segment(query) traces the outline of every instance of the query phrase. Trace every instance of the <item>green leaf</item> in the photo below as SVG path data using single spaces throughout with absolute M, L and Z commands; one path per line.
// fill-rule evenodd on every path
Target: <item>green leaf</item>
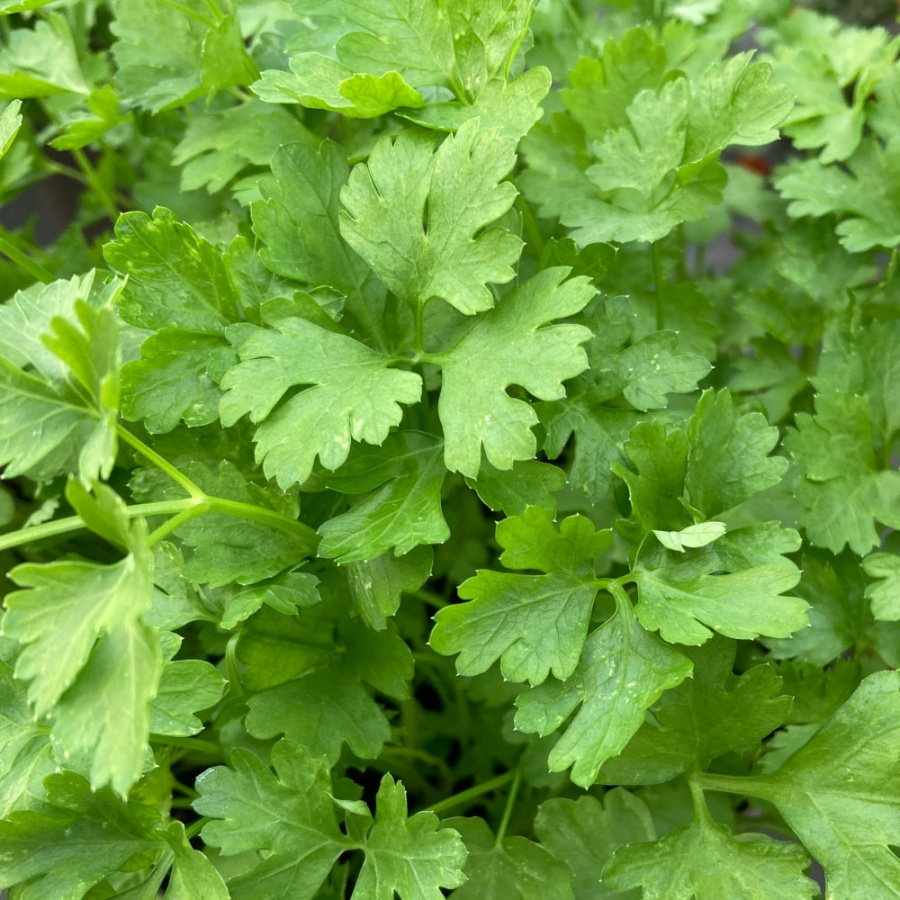
M 693 677 L 664 694 L 650 710 L 650 715 L 620 755 L 604 764 L 602 776 L 607 783 L 634 784 L 662 783 L 684 773 L 707 768 L 710 761 L 731 752 L 740 753 L 755 749 L 761 740 L 784 723 L 791 708 L 791 698 L 781 693 L 782 683 L 773 666 L 764 664 L 752 667 L 739 676 L 732 674 L 736 644 L 717 638 L 698 649 L 687 650 L 686 655 L 694 662 Z
M 81 70 L 73 34 L 66 18 L 57 12 L 37 21 L 34 28 L 17 28 L 11 31 L 0 64 L 0 99 L 21 99 L 67 93 L 87 95 L 89 90 Z
M 514 900 L 541 900 L 549 895 L 562 900 L 575 900 L 571 885 L 572 874 L 567 865 L 542 846 L 524 837 L 516 836 L 506 838 L 498 842 L 485 821 L 479 818 L 453 818 L 448 823 L 461 833 L 468 853 L 465 868 L 466 883 L 452 894 L 455 900 L 500 900 L 505 897 Z
M 797 16 L 786 17 L 774 28 L 761 32 L 762 43 L 772 45 L 775 79 L 790 89 L 796 103 L 783 124 L 784 131 L 799 149 L 821 149 L 819 158 L 823 164 L 848 158 L 859 145 L 865 122 L 865 106 L 874 88 L 889 72 L 897 56 L 898 44 L 883 28 L 863 29 L 841 25 L 838 19 L 817 14 L 810 10 L 799 10 Z
M 345 741 L 358 756 L 375 758 L 391 734 L 385 714 L 363 685 L 367 683 L 380 692 L 401 700 L 408 696 L 408 681 L 412 675 L 412 653 L 389 622 L 384 631 L 373 631 L 364 624 L 346 617 L 346 606 L 332 598 L 289 618 L 264 609 L 244 625 L 237 655 L 248 667 L 243 679 L 244 687 L 251 692 L 246 728 L 256 737 L 267 738 L 282 734 L 309 747 L 311 751 L 336 762 Z M 329 590 L 344 591 L 342 582 Z
M 388 553 L 366 562 L 355 562 L 341 568 L 345 576 L 352 605 L 369 626 L 379 631 L 385 629 L 389 618 L 395 614 L 400 606 L 402 593 L 416 591 L 426 580 L 432 572 L 433 554 L 430 548 L 418 547 L 401 557 Z
M 126 212 L 117 220 L 114 241 L 104 245 L 104 256 L 110 266 L 129 278 L 120 300 L 120 313 L 125 321 L 138 327 L 156 330 L 174 328 L 197 334 L 222 335 L 228 324 L 241 320 L 239 309 L 221 257 L 214 247 L 168 209 L 158 206 L 151 217 L 142 212 Z
M 42 480 L 62 474 L 76 474 L 85 485 L 110 473 L 116 456 L 115 426 L 119 400 L 119 368 L 121 361 L 118 322 L 109 306 L 121 286 L 116 281 L 95 293 L 93 271 L 85 277 L 36 286 L 16 294 L 0 311 L 3 333 L 0 342 L 0 465 L 5 465 L 4 476 L 10 478 L 25 474 Z
M 495 511 L 502 511 L 508 516 L 522 516 L 530 506 L 543 508 L 551 514 L 556 513 L 556 501 L 553 495 L 564 488 L 567 482 L 565 473 L 557 467 L 537 461 L 517 461 L 509 471 L 497 469 L 489 463 L 483 461 L 477 479 L 466 479 L 469 486 L 473 488 L 486 506 Z
M 482 570 L 459 587 L 459 597 L 472 602 L 447 607 L 438 612 L 430 640 L 432 647 L 442 654 L 460 653 L 456 667 L 461 675 L 475 675 L 486 671 L 499 658 L 505 679 L 541 684 L 552 671 L 556 678 L 567 679 L 576 669 L 586 637 L 597 588 L 593 559 L 610 547 L 612 535 L 609 531 L 596 531 L 590 521 L 580 516 L 569 516 L 556 528 L 547 510 L 530 506 L 521 517 L 508 518 L 497 525 L 497 541 L 504 550 L 500 560 L 508 568 L 538 570 L 544 575 L 513 574 Z
M 264 245 L 259 253 L 265 265 L 276 273 L 314 286 L 329 285 L 340 290 L 359 289 L 367 277 L 367 266 L 341 238 L 338 221 L 341 189 L 350 175 L 344 151 L 327 139 L 317 148 L 309 143 L 291 143 L 280 148 L 271 160 L 272 176 L 259 181 L 263 199 L 252 204 L 253 229 Z
M 883 145 L 874 137 L 863 138 L 858 150 L 841 166 L 824 166 L 817 159 L 791 163 L 781 169 L 775 183 L 782 196 L 789 201 L 788 212 L 792 217 L 823 216 L 833 213 L 840 215 L 842 219 L 836 230 L 842 245 L 853 254 L 879 247 L 892 248 L 900 241 L 900 191 L 897 179 L 900 172 L 900 138 Z
M 574 874 L 573 886 L 576 900 L 638 900 L 637 892 L 614 892 L 601 882 L 601 870 L 615 850 L 624 844 L 656 840 L 656 831 L 647 805 L 635 795 L 619 788 L 606 792 L 601 800 L 589 795 L 580 796 L 577 800 L 554 798 L 541 803 L 534 825 L 535 832 L 542 844 L 558 859 L 566 862 Z
M 717 393 L 705 391 L 694 412 L 688 430 L 690 447 L 688 468 L 685 477 L 685 487 L 690 504 L 710 516 L 715 516 L 743 502 L 753 495 L 779 483 L 787 468 L 787 462 L 782 458 L 769 456 L 779 440 L 777 428 L 769 427 L 764 417 L 757 413 L 739 414 L 734 408 L 730 392 L 724 390 Z
M 298 141 L 315 142 L 315 137 L 293 117 L 283 110 L 252 101 L 243 103 L 222 112 L 198 116 L 190 121 L 173 155 L 173 163 L 181 168 L 181 186 L 183 190 L 207 189 L 211 194 L 220 191 L 248 166 L 268 166 L 281 146 Z
M 126 803 L 107 789 L 94 792 L 85 780 L 72 773 L 50 774 L 45 781 L 50 802 L 39 812 L 18 812 L 0 823 L 0 840 L 4 849 L 0 861 L 0 882 L 12 885 L 26 885 L 23 897 L 72 899 L 86 896 L 85 892 L 126 866 L 133 859 L 145 864 L 149 854 L 158 855 L 164 846 L 156 830 L 160 822 L 158 810 L 134 802 Z
M 746 779 L 748 792 L 773 803 L 815 859 L 824 865 L 828 893 L 836 897 L 862 895 L 875 900 L 890 898 L 900 877 L 900 862 L 891 848 L 900 843 L 900 764 L 896 751 L 900 713 L 900 677 L 894 672 L 878 672 L 866 678 L 847 703 L 839 709 L 812 738 L 772 774 Z
M 820 896 L 818 885 L 802 873 L 810 861 L 800 845 L 773 840 L 758 834 L 745 834 L 734 838 L 715 823 L 704 809 L 691 826 L 674 831 L 658 842 L 631 844 L 618 850 L 603 871 L 603 881 L 615 890 L 643 887 L 642 897 L 647 900 L 716 900 L 725 896 L 753 900 L 795 900 Z
M 14 679 L 12 669 L 4 663 L 0 663 L 0 753 L 0 817 L 6 817 L 16 810 L 35 809 L 47 799 L 42 779 L 54 770 L 55 766 L 46 729 L 34 721 L 28 706 L 24 685 Z
M 265 604 L 277 612 L 291 616 L 298 608 L 313 605 L 321 599 L 317 587 L 319 579 L 308 573 L 289 572 L 240 590 L 236 591 L 226 598 L 220 624 L 222 628 L 230 630 L 248 618 Z
M 821 360 L 816 384 L 815 416 L 800 412 L 796 418 L 797 430 L 789 433 L 785 444 L 797 463 L 803 467 L 806 477 L 797 494 L 806 511 L 801 520 L 812 542 L 838 553 L 846 544 L 861 557 L 881 541 L 875 521 L 894 527 L 900 524 L 896 501 L 900 494 L 900 475 L 888 468 L 882 469 L 876 461 L 875 450 L 880 444 L 882 458 L 887 458 L 900 421 L 891 399 L 900 385 L 896 359 L 900 344 L 900 329 L 893 322 L 861 329 L 853 340 L 830 339 Z
M 723 522 L 710 521 L 689 526 L 677 532 L 654 530 L 654 534 L 662 545 L 667 549 L 679 552 L 707 546 L 726 533 L 727 527 Z
M 231 755 L 232 768 L 219 767 L 205 771 L 196 781 L 200 797 L 193 803 L 197 812 L 214 820 L 204 826 L 202 836 L 207 845 L 219 848 L 224 857 L 265 848 L 271 855 L 244 874 L 229 881 L 229 893 L 234 900 L 248 900 L 262 896 L 292 896 L 300 900 L 314 896 L 342 852 L 346 851 L 348 841 L 338 828 L 331 796 L 331 780 L 325 760 L 312 756 L 304 747 L 282 740 L 273 748 L 272 757 L 275 774 L 253 753 L 238 747 Z
M 4 632 L 24 645 L 16 663 L 16 677 L 30 681 L 28 697 L 37 718 L 53 711 L 53 737 L 65 755 L 88 754 L 93 787 L 109 784 L 123 796 L 142 772 L 144 747 L 149 729 L 150 701 L 156 691 L 161 663 L 157 633 L 143 625 L 140 618 L 152 606 L 153 560 L 146 543 L 146 530 L 141 521 L 126 523 L 123 503 L 108 487 L 97 486 L 95 496 L 69 493 L 70 499 L 91 526 L 96 518 L 117 523 L 118 540 L 128 547 L 128 555 L 118 563 L 107 565 L 75 561 L 19 565 L 9 574 L 21 589 L 8 595 Z
M 361 900 L 377 900 L 394 895 L 429 900 L 440 900 L 444 895 L 440 888 L 456 888 L 466 880 L 462 869 L 466 859 L 466 849 L 458 833 L 449 828 L 441 828 L 439 818 L 428 810 L 408 817 L 406 790 L 401 783 L 396 783 L 391 775 L 385 774 L 376 796 L 376 813 L 364 843 L 365 859 L 353 894 Z
M 20 115 L 21 100 L 13 100 L 7 104 L 0 115 L 0 160 L 7 153 L 20 129 L 24 118 Z
M 586 788 L 594 783 L 603 764 L 622 750 L 643 722 L 645 711 L 665 692 L 691 675 L 691 661 L 643 629 L 631 611 L 629 601 L 619 599 L 614 615 L 588 638 L 578 667 L 568 681 L 549 681 L 517 696 L 516 728 L 544 736 L 556 730 L 575 712 L 574 716 L 549 755 L 550 771 L 562 771 L 572 765 L 572 781 Z
M 519 385 L 541 400 L 557 400 L 566 395 L 562 382 L 584 371 L 588 362 L 580 345 L 590 337 L 589 329 L 575 324 L 550 325 L 554 320 L 579 313 L 595 294 L 587 279 L 580 277 L 564 282 L 566 269 L 546 269 L 501 300 L 496 307 L 477 319 L 463 337 L 450 349 L 429 358 L 443 368 L 439 412 L 445 435 L 445 461 L 447 468 L 475 479 L 479 473 L 482 445 L 489 461 L 497 469 L 510 469 L 515 461 L 533 458 L 537 444 L 532 429 L 538 418 L 529 403 L 510 397 L 506 389 L 511 385 Z
M 900 621 L 900 557 L 889 553 L 875 553 L 868 556 L 863 562 L 863 570 L 870 576 L 878 580 L 866 588 L 866 597 L 870 600 L 872 613 L 877 620 Z
M 176 529 L 175 534 L 193 551 L 184 568 L 183 575 L 192 582 L 216 587 L 231 583 L 242 585 L 257 583 L 299 564 L 309 555 L 309 547 L 292 534 L 274 526 L 229 515 L 210 513 L 190 520 Z M 296 501 L 248 482 L 245 476 L 237 467 L 226 461 L 213 471 L 200 463 L 192 463 L 187 469 L 188 476 L 210 495 L 276 511 L 289 518 L 296 518 L 298 511 Z M 267 551 L 261 555 L 259 547 L 265 547 Z
M 643 626 L 670 642 L 697 645 L 709 639 L 713 631 L 736 639 L 752 639 L 760 635 L 785 638 L 807 625 L 807 603 L 799 598 L 782 595 L 794 587 L 800 579 L 800 571 L 793 563 L 783 558 L 758 564 L 742 565 L 719 555 L 720 546 L 727 555 L 728 543 L 722 539 L 715 544 L 697 551 L 678 553 L 661 548 L 645 552 L 633 573 L 638 586 L 639 603 L 635 611 Z M 789 549 L 798 549 L 795 540 Z M 738 532 L 735 541 L 744 537 Z
M 275 478 L 282 489 L 304 482 L 311 473 L 316 455 L 324 467 L 336 470 L 348 457 L 351 439 L 379 445 L 387 438 L 390 427 L 400 423 L 403 404 L 414 404 L 421 396 L 421 377 L 415 373 L 389 368 L 392 361 L 346 335 L 330 332 L 298 317 L 277 321 L 277 330 L 245 325 L 228 331 L 242 362 L 227 372 L 220 383 L 226 392 L 220 404 L 221 421 L 228 427 L 247 412 L 254 423 L 262 422 L 255 432 L 256 456 L 268 477 Z M 272 412 L 286 392 L 296 385 L 313 385 L 294 395 Z M 303 436 L 303 444 L 298 447 L 297 438 Z
M 824 666 L 851 649 L 857 658 L 867 655 L 873 650 L 879 654 L 892 666 L 900 666 L 900 626 L 892 622 L 875 622 L 866 594 L 868 589 L 857 558 L 848 552 L 838 557 L 807 551 L 802 560 L 803 577 L 795 592 L 809 602 L 809 627 L 800 631 L 790 640 L 770 640 L 766 642 L 776 658 L 797 658 Z
M 425 105 L 425 99 L 395 70 L 379 75 L 358 73 L 336 61 L 319 53 L 301 53 L 290 58 L 291 74 L 275 70 L 265 70 L 252 89 L 264 101 L 270 103 L 297 103 L 308 108 L 332 110 L 352 118 L 375 118 L 400 107 L 417 107 Z
M 204 853 L 191 847 L 185 834 L 184 826 L 179 822 L 173 822 L 164 832 L 174 855 L 171 877 L 165 896 L 167 900 L 192 900 L 201 896 L 206 900 L 229 900 L 229 893 L 222 876 Z
M 151 704 L 150 730 L 155 734 L 178 736 L 194 735 L 203 729 L 203 723 L 194 713 L 214 706 L 222 698 L 227 682 L 209 662 L 196 659 L 180 659 L 175 661 L 169 661 L 163 666 L 156 695 Z
M 442 441 L 432 436 L 414 432 L 399 432 L 389 436 L 379 448 L 357 456 L 351 463 L 351 471 L 362 465 L 380 469 L 379 479 L 389 479 L 348 511 L 327 521 L 318 529 L 323 538 L 318 550 L 321 556 L 337 559 L 342 564 L 375 559 L 392 549 L 398 557 L 423 544 L 441 544 L 451 535 L 441 510 L 441 489 L 445 475 Z M 352 476 L 349 484 L 343 487 L 353 489 Z M 345 481 L 339 469 L 337 476 Z
M 395 294 L 411 303 L 423 305 L 433 298 L 441 298 L 466 315 L 490 309 L 495 301 L 486 284 L 510 282 L 514 275 L 513 265 L 521 254 L 521 242 L 503 227 L 488 227 L 510 209 L 516 195 L 512 184 L 504 180 L 515 162 L 515 141 L 496 132 L 481 133 L 475 121 L 463 125 L 456 135 L 447 137 L 435 151 L 433 137 L 407 129 L 393 141 L 387 136 L 376 143 L 366 163 L 355 167 L 340 197 L 344 208 L 340 220 L 341 234 Z

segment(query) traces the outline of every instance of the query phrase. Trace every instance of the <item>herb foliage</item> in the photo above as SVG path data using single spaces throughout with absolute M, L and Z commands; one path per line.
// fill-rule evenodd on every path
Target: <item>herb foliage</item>
M 900 542 L 900 286 L 900 38 L 776 0 L 593 3 L 588 0 L 0 0 L 0 199 L 65 183 L 79 190 L 70 223 L 48 242 L 33 222 L 0 231 L 0 549 L 4 573 L 0 681 L 0 885 L 22 900 L 339 898 L 418 900 L 496 898 L 727 900 L 819 897 L 814 860 L 835 900 L 897 898 L 900 886 Z M 726 240 L 739 251 L 728 266 L 714 260 Z M 778 156 L 755 149 L 781 139 Z

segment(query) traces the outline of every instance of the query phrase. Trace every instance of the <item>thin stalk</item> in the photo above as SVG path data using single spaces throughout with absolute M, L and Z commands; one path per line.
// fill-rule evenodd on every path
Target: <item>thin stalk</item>
M 154 734 L 149 735 L 149 742 L 166 746 L 170 746 L 182 749 L 195 751 L 218 757 L 223 756 L 223 748 L 219 745 L 212 742 L 190 737 L 176 737 Z
M 320 539 L 314 529 L 296 519 L 291 518 L 277 511 L 247 503 L 222 498 L 205 496 L 204 500 L 208 505 L 208 511 L 245 519 L 274 527 L 293 536 L 306 545 L 306 552 L 311 556 L 315 556 Z
M 170 533 L 188 521 L 209 511 L 210 507 L 208 503 L 201 502 L 197 502 L 181 511 L 170 518 L 148 536 L 148 544 L 151 548 Z
M 0 551 L 16 547 L 21 545 L 80 530 L 87 527 L 80 516 L 72 516 L 42 524 L 21 529 L 0 536 Z M 176 515 L 195 504 L 196 500 L 184 499 L 185 500 L 167 501 L 133 505 L 126 508 L 126 515 L 131 518 L 159 515 Z
M 516 769 L 510 771 L 437 802 L 429 807 L 430 811 L 439 814 L 456 806 L 464 804 L 483 795 L 497 790 L 503 787 L 514 779 L 516 775 Z
M 185 829 L 185 837 L 189 840 L 197 836 L 205 825 L 210 821 L 210 817 L 201 817 Z
M 422 589 L 414 591 L 404 592 L 424 603 L 437 609 L 441 609 L 449 605 L 448 601 L 431 591 Z
M 155 451 L 121 425 L 117 424 L 116 429 L 118 437 L 133 448 L 162 471 L 166 473 L 172 480 L 180 486 L 192 497 L 198 500 L 206 500 L 206 494 L 189 478 Z
M 658 332 L 665 328 L 665 300 L 662 269 L 661 251 L 659 242 L 653 242 L 651 246 L 651 254 L 654 280 L 655 284 L 656 316 L 656 328 Z
M 79 149 L 74 149 L 70 151 L 78 167 L 82 171 L 90 186 L 100 201 L 112 223 L 116 222 L 120 214 L 119 210 L 111 194 L 98 175 L 96 170 L 91 164 L 83 150 Z
M 689 778 L 692 785 L 696 784 L 700 789 L 717 791 L 745 796 L 749 794 L 755 796 L 760 796 L 753 790 L 752 785 L 760 779 L 751 777 L 723 775 L 712 773 L 696 773 Z
M 514 776 L 502 817 L 501 822 L 496 834 L 495 847 L 499 847 L 504 839 L 507 831 L 519 789 L 521 784 L 523 764 L 521 759 L 514 772 Z
M 55 275 L 23 253 L 4 236 L 0 234 L 0 253 L 6 256 L 17 266 L 37 281 L 47 284 L 56 280 Z

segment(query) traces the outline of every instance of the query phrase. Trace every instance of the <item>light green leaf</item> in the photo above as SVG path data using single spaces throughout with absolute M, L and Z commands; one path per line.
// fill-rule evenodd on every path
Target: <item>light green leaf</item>
M 469 486 L 473 488 L 486 506 L 495 511 L 502 511 L 508 516 L 522 516 L 528 507 L 533 506 L 547 510 L 551 515 L 556 513 L 556 501 L 553 494 L 563 489 L 567 482 L 565 473 L 557 467 L 537 461 L 517 461 L 510 470 L 498 470 L 488 462 L 482 462 L 477 479 L 466 479 Z
M 863 896 L 877 900 L 891 899 L 900 880 L 900 861 L 891 848 L 900 845 L 900 762 L 896 750 L 900 726 L 900 675 L 885 671 L 868 676 L 852 696 L 810 740 L 773 773 L 746 779 L 747 793 L 772 802 L 815 859 L 823 863 L 829 897 Z
M 483 133 L 474 120 L 462 126 L 457 134 L 446 138 L 435 151 L 433 137 L 411 130 L 404 131 L 394 140 L 384 136 L 375 145 L 366 163 L 355 167 L 340 197 L 344 207 L 339 224 L 343 236 L 394 293 L 406 301 L 423 305 L 437 296 L 467 315 L 488 309 L 495 303 L 487 283 L 506 283 L 514 277 L 513 267 L 521 252 L 521 242 L 503 227 L 488 227 L 511 208 L 516 193 L 512 184 L 505 180 L 515 161 L 515 141 L 495 131 Z
M 206 188 L 211 194 L 221 190 L 248 166 L 268 166 L 281 146 L 299 141 L 315 143 L 316 138 L 286 111 L 258 102 L 248 101 L 219 113 L 211 113 L 193 118 L 188 123 L 183 136 L 173 155 L 173 163 L 181 168 L 181 186 L 183 190 Z
M 265 848 L 271 855 L 244 874 L 229 882 L 229 892 L 233 900 L 249 900 L 265 896 L 291 896 L 301 900 L 308 900 L 314 896 L 340 855 L 347 849 L 347 839 L 338 828 L 331 796 L 331 780 L 324 760 L 312 756 L 304 747 L 282 740 L 273 748 L 272 757 L 275 774 L 255 755 L 238 747 L 231 755 L 232 768 L 219 767 L 205 771 L 196 781 L 200 796 L 193 805 L 199 813 L 212 819 L 203 829 L 203 839 L 207 845 L 220 848 L 222 855 L 229 856 Z
M 870 600 L 872 612 L 875 618 L 880 620 L 895 621 L 900 620 L 900 556 L 888 553 L 875 553 L 868 556 L 863 562 L 863 570 L 870 576 L 878 580 L 866 587 L 866 597 Z
M 50 802 L 39 812 L 17 812 L 13 818 L 0 822 L 0 841 L 4 849 L 0 861 L 0 883 L 25 886 L 23 897 L 72 899 L 85 897 L 85 892 L 126 866 L 131 859 L 146 860 L 160 853 L 165 847 L 156 829 L 161 822 L 157 809 L 132 802 L 127 804 L 107 789 L 92 791 L 87 781 L 72 773 L 50 774 L 45 781 Z
M 662 545 L 667 549 L 679 552 L 704 547 L 710 544 L 726 533 L 727 527 L 724 523 L 716 521 L 709 521 L 689 526 L 677 532 L 654 530 L 654 534 Z
M 596 593 L 594 558 L 611 546 L 611 532 L 595 530 L 590 521 L 580 516 L 569 516 L 556 528 L 547 510 L 529 506 L 521 517 L 508 518 L 497 525 L 497 542 L 505 549 L 499 560 L 508 568 L 542 571 L 542 575 L 514 574 L 481 570 L 457 589 L 461 598 L 472 602 L 450 606 L 438 611 L 430 640 L 432 647 L 442 654 L 459 653 L 457 669 L 463 676 L 483 673 L 499 658 L 505 679 L 541 684 L 552 671 L 556 678 L 567 679 L 577 666 L 585 640 Z
M 709 516 L 714 516 L 739 504 L 753 495 L 779 483 L 787 468 L 787 460 L 769 455 L 778 443 L 778 429 L 769 426 L 764 417 L 757 413 L 740 414 L 735 410 L 730 392 L 724 390 L 719 392 L 705 391 L 698 403 L 688 427 L 689 460 L 685 478 L 686 495 L 691 505 Z
M 7 104 L 0 115 L 0 160 L 7 153 L 20 129 L 23 119 L 20 113 L 21 105 L 21 100 L 13 100 Z
M 377 900 L 395 895 L 426 900 L 440 900 L 444 895 L 440 888 L 456 888 L 464 882 L 463 866 L 466 859 L 466 849 L 458 833 L 449 828 L 441 828 L 439 818 L 429 810 L 408 817 L 406 792 L 401 782 L 397 784 L 389 773 L 383 777 L 376 798 L 376 813 L 364 845 L 365 859 L 353 894 L 358 900 Z
M 150 731 L 156 734 L 176 736 L 188 736 L 202 731 L 203 723 L 194 713 L 212 707 L 221 699 L 227 683 L 214 666 L 204 660 L 192 659 L 182 659 L 166 662 L 159 678 L 159 686 L 151 704 Z
M 342 564 L 375 559 L 392 549 L 397 556 L 402 556 L 418 545 L 441 544 L 451 535 L 441 510 L 441 489 L 446 473 L 443 461 L 443 444 L 438 438 L 415 432 L 400 432 L 389 436 L 378 450 L 366 453 L 351 464 L 356 468 L 363 459 L 366 465 L 379 467 L 382 478 L 390 479 L 347 511 L 325 522 L 319 529 L 322 539 L 319 549 L 320 556 L 333 558 Z
M 0 663 L 0 697 L 3 703 L 0 707 L 0 818 L 7 818 L 13 811 L 37 808 L 47 798 L 42 779 L 55 769 L 47 732 L 34 720 L 28 707 L 25 688 L 22 683 L 14 679 L 12 669 L 4 663 Z
M 59 13 L 52 13 L 45 18 L 37 19 L 34 29 L 18 27 L 11 30 L 0 63 L 0 99 L 21 99 L 67 93 L 87 95 L 89 91 L 80 67 L 74 38 L 67 19 Z
M 201 897 L 205 900 L 229 900 L 229 893 L 222 876 L 204 853 L 191 847 L 185 834 L 184 826 L 179 822 L 172 822 L 164 832 L 174 855 L 171 877 L 165 896 L 165 900 L 196 900 Z
M 732 752 L 755 751 L 761 740 L 785 722 L 791 707 L 791 698 L 782 693 L 782 682 L 772 665 L 755 665 L 739 676 L 732 674 L 736 648 L 733 642 L 716 639 L 699 648 L 684 651 L 693 663 L 693 676 L 663 695 L 651 709 L 647 719 L 619 756 L 608 761 L 601 771 L 606 783 L 631 784 L 650 784 L 666 782 L 682 774 L 707 768 L 711 760 Z
M 560 900 L 575 900 L 571 885 L 572 874 L 567 865 L 542 846 L 524 837 L 517 836 L 507 837 L 498 842 L 485 821 L 479 818 L 453 818 L 446 823 L 461 833 L 468 853 L 465 868 L 466 883 L 451 895 L 456 900 L 543 900 L 549 895 Z
M 225 601 L 220 627 L 231 630 L 265 605 L 284 615 L 293 615 L 298 608 L 313 605 L 321 599 L 317 587 L 319 579 L 308 573 L 289 572 L 232 593 Z
M 601 800 L 589 795 L 580 796 L 577 800 L 554 798 L 541 803 L 533 828 L 543 846 L 550 850 L 556 858 L 567 863 L 575 875 L 573 884 L 576 900 L 639 900 L 637 892 L 614 892 L 601 882 L 601 870 L 615 850 L 624 844 L 656 840 L 656 830 L 647 805 L 635 795 L 620 787 L 606 792 Z
M 745 898 L 749 900 L 795 900 L 820 896 L 817 884 L 802 873 L 810 861 L 800 845 L 775 840 L 758 834 L 745 834 L 734 838 L 716 824 L 704 808 L 690 826 L 676 830 L 658 842 L 631 844 L 618 850 L 603 871 L 603 881 L 614 890 L 643 887 L 642 900 L 719 900 L 724 897 Z
M 693 671 L 690 660 L 643 629 L 631 611 L 627 600 L 618 600 L 616 614 L 588 638 L 578 667 L 568 681 L 549 681 L 519 695 L 516 700 L 516 728 L 544 736 L 558 729 L 575 712 L 574 716 L 549 755 L 550 771 L 562 771 L 572 765 L 572 781 L 585 788 L 594 784 L 602 765 L 621 751 L 642 724 L 646 710 L 667 690 L 682 682 Z
M 226 392 L 219 407 L 223 425 L 232 425 L 247 412 L 254 423 L 262 422 L 255 432 L 256 456 L 268 477 L 275 478 L 283 490 L 305 481 L 310 476 L 316 456 L 327 469 L 337 469 L 348 457 L 351 439 L 379 445 L 387 438 L 390 427 L 398 425 L 402 416 L 401 404 L 414 404 L 421 396 L 421 377 L 415 373 L 389 368 L 391 361 L 348 336 L 325 330 L 300 318 L 280 319 L 275 330 L 236 325 L 229 333 L 242 362 L 228 371 L 220 383 Z M 272 412 L 287 391 L 297 385 L 313 385 L 294 395 Z
M 477 478 L 483 449 L 494 468 L 509 470 L 515 461 L 533 458 L 537 442 L 531 430 L 538 418 L 529 403 L 510 397 L 506 388 L 518 384 L 541 400 L 555 400 L 566 396 L 562 383 L 587 368 L 587 359 L 580 345 L 590 338 L 590 330 L 578 324 L 549 325 L 555 320 L 576 314 L 589 302 L 595 291 L 584 276 L 564 281 L 566 269 L 546 269 L 501 300 L 496 307 L 477 319 L 467 333 L 450 349 L 429 358 L 441 366 L 443 375 L 439 412 L 445 435 L 445 461 L 447 468 Z
M 252 87 L 255 93 L 264 101 L 270 103 L 297 103 L 308 108 L 333 110 L 351 118 L 375 118 L 400 107 L 419 107 L 425 105 L 425 99 L 395 70 L 379 75 L 358 73 L 336 61 L 319 53 L 301 53 L 290 58 L 291 74 L 275 70 L 266 70 Z
M 117 281 L 95 292 L 93 271 L 83 278 L 32 287 L 16 294 L 7 305 L 0 307 L 0 388 L 0 465 L 5 465 L 5 478 L 26 474 L 39 479 L 76 473 L 85 484 L 110 474 L 116 453 L 115 425 L 119 400 L 118 374 L 121 358 L 118 323 L 110 307 L 121 285 Z

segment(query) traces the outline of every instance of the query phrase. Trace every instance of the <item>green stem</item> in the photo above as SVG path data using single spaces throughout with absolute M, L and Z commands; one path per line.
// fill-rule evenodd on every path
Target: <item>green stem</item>
M 116 427 L 118 437 L 133 448 L 162 471 L 166 473 L 171 479 L 185 490 L 189 495 L 197 500 L 203 500 L 207 499 L 203 491 L 190 479 L 179 470 L 119 423 Z
M 117 221 L 120 214 L 117 206 L 112 196 L 83 151 L 79 149 L 74 149 L 70 151 L 79 168 L 83 173 L 89 184 L 104 208 L 107 215 L 113 224 Z
M 522 758 L 514 771 L 514 776 L 502 817 L 501 822 L 496 834 L 495 847 L 499 847 L 504 839 L 506 834 L 522 779 L 523 761 Z
M 516 770 L 511 770 L 503 774 L 444 799 L 432 805 L 429 809 L 432 812 L 439 814 L 456 806 L 464 804 L 483 795 L 497 790 L 503 787 L 514 779 L 516 775 Z
M 761 796 L 753 790 L 753 785 L 761 780 L 753 777 L 723 775 L 712 773 L 696 773 L 689 778 L 693 789 L 694 784 L 702 790 L 712 790 L 744 796 L 750 795 Z
M 189 506 L 170 518 L 148 536 L 148 545 L 152 547 L 170 533 L 186 522 L 209 511 L 210 507 L 209 503 L 197 502 Z
M 55 276 L 41 265 L 23 253 L 5 237 L 0 234 L 0 253 L 6 256 L 17 266 L 37 281 L 47 284 L 56 280 Z
M 200 752 L 211 756 L 222 757 L 223 753 L 223 748 L 218 744 L 200 739 L 179 736 L 177 737 L 154 734 L 150 733 L 149 742 L 152 743 Z
M 252 504 L 215 497 L 204 496 L 204 500 L 208 505 L 208 511 L 245 519 L 273 527 L 290 534 L 305 545 L 305 553 L 315 557 L 320 539 L 314 529 L 304 523 L 271 509 Z
M 421 589 L 414 591 L 406 592 L 409 596 L 414 597 L 424 603 L 437 609 L 441 609 L 449 605 L 447 601 L 432 591 Z
M 656 316 L 656 328 L 658 332 L 665 328 L 665 300 L 662 270 L 661 250 L 659 242 L 653 242 L 651 246 L 651 254 L 654 280 L 655 284 Z
M 246 695 L 243 689 L 240 676 L 237 659 L 237 645 L 240 635 L 240 631 L 235 631 L 228 640 L 225 653 L 226 669 L 229 683 L 237 698 L 244 699 Z
M 80 516 L 72 516 L 35 526 L 20 529 L 0 536 L 0 551 L 52 537 L 87 528 Z M 130 518 L 144 517 L 158 515 L 176 515 L 195 504 L 196 500 L 184 499 L 182 500 L 158 502 L 134 505 L 126 508 L 126 515 Z
M 382 753 L 382 757 L 408 758 L 414 760 L 418 760 L 439 771 L 442 779 L 447 786 L 452 786 L 453 776 L 451 769 L 444 760 L 426 751 L 413 747 L 386 747 Z
M 201 817 L 185 829 L 185 837 L 189 840 L 197 836 L 205 825 L 210 821 L 210 817 Z

